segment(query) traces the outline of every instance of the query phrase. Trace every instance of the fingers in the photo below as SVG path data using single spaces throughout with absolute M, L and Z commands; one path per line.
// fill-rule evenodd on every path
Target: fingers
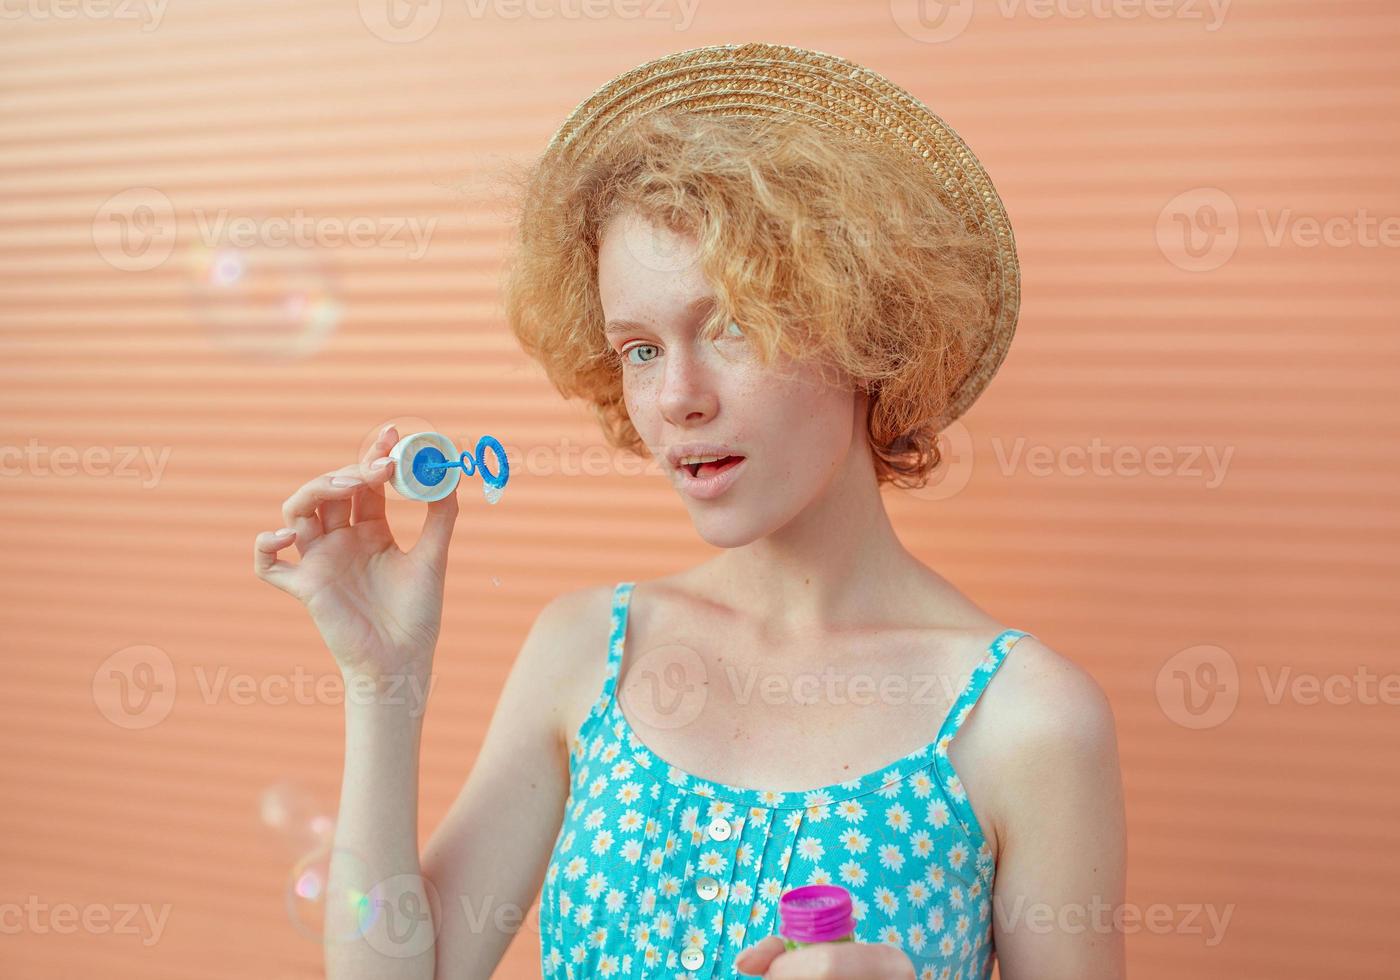
M 322 534 L 348 526 L 356 513 L 363 520 L 383 519 L 384 513 L 384 485 L 393 473 L 392 460 L 377 468 L 371 464 L 387 454 L 397 440 L 396 428 L 392 425 L 385 428 L 360 461 L 318 476 L 307 482 L 284 501 L 282 511 L 283 522 L 295 532 L 295 540 L 299 553 L 303 554 Z
M 410 551 L 439 570 L 445 567 L 450 541 L 459 511 L 456 487 L 443 499 L 429 502 L 420 538 Z
M 382 431 L 377 439 L 365 452 L 360 461 L 367 482 L 365 487 L 355 494 L 353 499 L 354 523 L 385 519 L 384 483 L 393 477 L 393 461 L 388 459 L 388 455 L 398 440 L 397 428 L 391 424 Z M 381 470 L 375 469 L 374 462 L 386 460 Z M 377 481 L 373 478 L 382 474 L 384 481 Z
M 785 951 L 785 944 L 780 936 L 769 936 L 758 943 L 742 951 L 735 961 L 735 967 L 743 973 L 751 975 L 762 975 L 766 973 L 771 963 L 777 956 Z
M 311 545 L 324 531 L 323 521 L 316 511 L 330 502 L 344 502 L 343 514 L 333 507 L 329 510 L 333 528 L 344 525 L 336 522 L 348 518 L 351 497 L 365 482 L 358 475 L 358 463 L 315 477 L 292 494 L 283 504 L 282 513 L 284 524 L 296 531 L 296 545 L 303 556 Z
M 292 544 L 295 536 L 294 530 L 290 528 L 283 528 L 277 531 L 259 533 L 255 538 L 253 567 L 255 575 L 284 591 L 291 593 L 291 576 L 297 566 L 277 558 L 278 552 Z

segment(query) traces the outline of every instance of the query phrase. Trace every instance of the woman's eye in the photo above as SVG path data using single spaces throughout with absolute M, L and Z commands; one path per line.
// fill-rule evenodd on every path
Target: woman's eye
M 742 328 L 738 325 L 736 321 L 731 320 L 726 329 L 726 336 L 735 337 L 742 337 L 743 333 Z
M 648 358 L 641 361 L 633 360 L 629 357 L 632 353 L 638 350 L 650 349 L 655 350 L 655 345 L 643 344 L 639 344 L 628 348 L 622 352 L 622 356 L 628 363 L 637 364 L 647 363 L 652 358 Z

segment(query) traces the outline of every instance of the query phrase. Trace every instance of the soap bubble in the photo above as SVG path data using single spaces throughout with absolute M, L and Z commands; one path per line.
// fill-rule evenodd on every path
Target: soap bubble
M 294 928 L 306 938 L 319 942 L 325 938 L 327 901 L 337 901 L 351 914 L 331 938 L 337 942 L 346 942 L 365 935 L 379 915 L 378 905 L 371 896 L 353 887 L 336 896 L 330 895 L 330 867 L 332 858 L 348 872 L 348 880 L 357 884 L 372 882 L 370 866 L 364 858 L 350 849 L 324 844 L 307 854 L 293 866 L 288 876 L 285 894 L 287 913 Z
M 260 814 L 263 824 L 276 832 L 296 854 L 301 855 L 330 842 L 334 835 L 334 820 L 307 787 L 293 780 L 285 780 L 265 787 L 260 800 Z
M 306 356 L 322 348 L 341 320 L 342 309 L 330 260 L 314 247 L 290 244 L 273 246 L 265 244 L 242 245 L 198 243 L 187 254 L 192 310 L 217 346 L 241 355 L 280 358 Z

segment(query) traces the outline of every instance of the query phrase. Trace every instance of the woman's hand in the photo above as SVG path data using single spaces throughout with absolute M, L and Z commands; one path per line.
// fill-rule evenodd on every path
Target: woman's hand
M 385 517 L 384 485 L 390 478 L 394 464 L 386 457 L 399 438 L 395 426 L 388 426 L 359 461 L 310 480 L 283 502 L 283 530 L 257 534 L 254 552 L 254 574 L 304 603 L 346 679 L 427 683 L 439 633 L 448 546 L 459 508 L 455 492 L 430 504 L 419 541 L 407 554 L 397 546 Z M 295 543 L 301 558 L 296 564 L 277 559 L 278 551 Z M 427 687 L 413 687 L 410 691 L 425 696 Z
M 736 959 L 735 966 L 744 974 L 761 975 L 769 980 L 915 980 L 914 964 L 904 952 L 891 944 L 850 942 L 822 943 L 787 951 L 780 936 L 770 936 L 742 951 Z

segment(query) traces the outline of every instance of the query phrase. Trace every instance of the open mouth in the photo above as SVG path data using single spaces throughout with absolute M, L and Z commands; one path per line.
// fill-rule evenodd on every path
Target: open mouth
M 723 472 L 741 461 L 746 457 L 730 455 L 716 461 L 688 464 L 683 467 L 693 478 L 705 478 Z

